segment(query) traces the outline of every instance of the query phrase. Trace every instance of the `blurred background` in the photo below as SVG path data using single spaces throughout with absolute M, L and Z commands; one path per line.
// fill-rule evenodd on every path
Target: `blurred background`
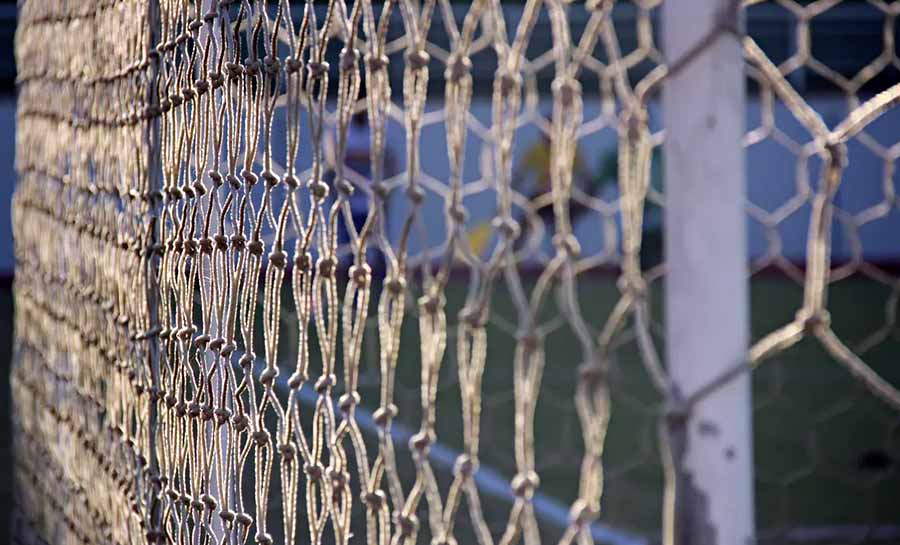
M 816 344 L 804 341 L 754 373 L 757 525 L 761 543 L 900 543 L 900 418 L 866 392 Z M 837 196 L 832 252 L 836 267 L 830 305 L 836 331 L 886 379 L 900 384 L 895 316 L 900 289 L 900 213 L 895 195 L 895 168 L 900 121 L 900 109 L 886 114 L 849 145 L 850 165 Z M 751 264 L 751 326 L 754 339 L 791 320 L 802 297 L 802 280 L 810 207 L 810 180 L 816 179 L 820 165 L 801 151 L 810 136 L 752 72 L 748 72 L 748 260 Z M 789 81 L 832 127 L 860 102 L 900 80 L 900 63 L 894 40 L 898 23 L 880 1 L 848 0 L 804 23 L 789 7 L 809 2 L 760 2 L 747 10 L 747 30 L 775 64 L 796 62 Z M 604 461 L 607 481 L 602 520 L 622 536 L 658 536 L 662 479 L 656 423 L 660 403 L 640 365 L 635 340 L 624 340 L 613 380 L 613 413 Z M 588 131 L 579 141 L 576 182 L 586 204 L 572 222 L 585 254 L 598 256 L 598 267 L 582 283 L 585 318 L 599 324 L 617 299 L 616 272 L 605 229 L 617 230 L 616 130 L 612 125 Z M 9 209 L 14 184 L 15 99 L 13 41 L 16 13 L 13 1 L 0 1 L 0 336 L 0 407 L 0 467 L 11 467 L 7 375 L 12 350 L 14 261 Z M 578 351 L 563 329 L 548 336 L 547 353 L 555 368 L 545 380 L 537 420 L 542 491 L 564 503 L 578 469 L 580 434 L 571 401 Z M 657 64 L 659 52 L 642 41 L 648 21 L 656 44 L 658 11 L 622 1 L 615 11 L 616 31 L 633 80 L 639 80 Z M 517 134 L 515 166 L 522 194 L 540 193 L 547 145 L 542 135 L 553 105 L 546 98 L 530 106 L 535 115 Z M 512 389 L 507 370 L 497 365 L 486 371 L 484 438 L 511 445 Z M 662 208 L 664 184 L 657 155 L 645 225 L 643 264 L 649 271 L 662 262 Z M 489 190 L 467 196 L 469 242 L 487 254 L 495 242 L 490 224 L 495 197 Z M 439 186 L 450 176 L 442 122 L 423 129 L 423 173 Z M 491 326 L 491 354 L 509 354 L 514 344 L 514 311 L 503 289 L 497 289 Z M 554 67 L 539 61 L 553 43 L 548 20 L 541 18 L 528 51 L 535 67 L 528 82 L 547 98 Z M 492 78 L 497 65 L 474 59 L 475 96 L 470 110 L 474 119 L 490 126 Z M 401 361 L 397 396 L 402 422 L 416 423 L 419 382 L 413 361 Z M 434 218 L 414 240 L 414 253 L 438 244 L 446 235 L 441 198 L 426 198 L 424 215 Z M 598 77 L 584 74 L 585 120 L 603 118 L 603 89 Z M 466 148 L 466 183 L 479 183 L 484 148 L 477 141 Z M 403 170 L 403 125 L 393 121 L 388 127 L 389 150 L 398 171 Z M 506 448 L 485 452 L 483 464 L 506 476 L 515 472 Z M 446 378 L 438 399 L 446 414 L 459 400 L 458 386 Z M 405 217 L 403 195 L 391 202 L 388 230 L 397 234 Z M 439 78 L 434 78 L 426 111 L 440 111 L 444 100 Z M 661 282 L 651 283 L 654 321 L 661 322 Z M 535 267 L 552 251 L 550 236 L 538 237 Z M 0 511 L 11 513 L 11 489 L 0 483 Z M 448 286 L 450 307 L 462 301 L 466 284 Z M 428 40 L 444 48 L 450 41 L 436 24 Z M 378 374 L 370 367 L 360 389 L 375 388 Z M 402 68 L 391 64 L 393 89 L 401 88 Z M 415 333 L 411 323 L 403 344 L 414 353 Z M 659 105 L 651 104 L 651 127 L 659 130 Z M 586 20 L 572 14 L 573 34 L 578 35 Z M 512 19 L 522 2 L 504 2 Z M 440 429 L 438 437 L 456 437 L 458 429 Z M 0 524 L 0 542 L 6 542 L 7 525 Z

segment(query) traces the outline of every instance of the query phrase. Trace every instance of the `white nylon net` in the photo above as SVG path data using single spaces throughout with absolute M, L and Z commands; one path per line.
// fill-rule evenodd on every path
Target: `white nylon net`
M 815 339 L 870 392 L 897 409 L 900 394 L 860 357 L 893 333 L 894 318 L 854 353 L 829 326 L 828 284 L 860 270 L 896 288 L 896 278 L 865 262 L 860 246 L 842 266 L 831 269 L 831 216 L 857 230 L 895 205 L 891 180 L 883 203 L 852 216 L 832 207 L 851 141 L 899 100 L 896 86 L 865 101 L 859 89 L 878 72 L 872 67 L 850 80 L 817 64 L 805 40 L 812 19 L 840 2 L 782 3 L 797 15 L 798 53 L 777 67 L 737 25 L 738 3 L 724 3 L 722 21 L 682 59 L 665 59 L 654 32 L 661 2 L 529 0 L 515 7 L 491 0 L 452 5 L 448 0 L 353 1 L 135 0 L 22 2 L 17 43 L 20 88 L 15 229 L 17 244 L 17 361 L 14 374 L 18 461 L 19 539 L 28 542 L 228 544 L 241 543 L 448 543 L 641 542 L 594 522 L 608 511 L 627 526 L 665 528 L 665 541 L 677 539 L 676 505 L 662 505 L 663 466 L 682 463 L 669 446 L 677 439 L 679 414 L 737 375 L 803 341 Z M 804 284 L 797 314 L 768 328 L 741 364 L 687 399 L 679 399 L 661 360 L 660 285 L 666 269 L 656 246 L 663 196 L 659 160 L 665 136 L 652 104 L 668 80 L 719 39 L 740 39 L 761 103 L 761 126 L 748 132 L 746 145 L 787 138 L 774 123 L 773 104 L 780 103 L 808 133 L 804 141 L 787 145 L 800 158 L 820 158 L 821 184 L 798 173 L 799 196 L 772 213 L 750 202 L 749 213 L 767 232 L 771 244 L 754 264 L 753 273 L 775 266 Z M 844 119 L 829 126 L 787 79 L 798 67 L 819 71 L 851 99 Z M 604 450 L 611 411 L 611 397 L 638 420 L 616 445 L 611 495 L 604 495 Z M 784 256 L 779 237 L 782 221 L 802 208 L 811 222 L 803 269 Z M 585 142 L 614 143 L 609 185 L 599 189 L 584 172 Z M 617 289 L 595 289 L 588 280 L 604 271 L 617 274 Z M 873 3 L 885 15 L 885 42 L 893 42 L 895 7 Z M 635 482 L 660 492 L 649 501 L 628 499 Z M 614 23 L 625 13 L 634 32 L 622 40 Z M 542 145 L 524 152 L 523 134 L 538 137 Z M 897 63 L 894 47 L 880 63 Z M 897 152 L 877 147 L 892 164 Z

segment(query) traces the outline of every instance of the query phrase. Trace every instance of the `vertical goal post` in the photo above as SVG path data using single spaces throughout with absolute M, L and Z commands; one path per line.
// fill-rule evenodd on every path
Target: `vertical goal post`
M 677 405 L 745 361 L 749 338 L 749 309 L 745 199 L 746 189 L 743 137 L 746 100 L 744 64 L 740 39 L 734 32 L 713 32 L 726 16 L 739 23 L 736 3 L 725 0 L 697 0 L 685 3 L 666 3 L 663 7 L 663 46 L 668 59 L 679 59 L 691 54 L 692 48 L 712 35 L 712 40 L 667 80 L 662 91 L 665 143 L 666 216 L 665 247 L 667 266 L 665 297 L 667 357 Z M 716 545 L 749 543 L 754 535 L 754 505 L 751 380 L 746 372 L 715 389 L 680 414 L 669 415 L 668 487 L 664 525 L 664 542 L 668 545 L 702 544 Z

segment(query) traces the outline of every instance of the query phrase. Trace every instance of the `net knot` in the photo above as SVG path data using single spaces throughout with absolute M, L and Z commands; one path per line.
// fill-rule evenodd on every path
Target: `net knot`
M 152 402 L 158 402 L 163 400 L 165 393 L 165 391 L 152 385 L 148 390 L 149 397 Z
M 221 407 L 214 410 L 214 414 L 216 418 L 217 424 L 220 426 L 224 424 L 231 418 L 232 414 L 231 410 L 225 407 Z
M 454 53 L 451 56 L 447 63 L 447 67 L 445 71 L 445 80 L 456 83 L 469 75 L 472 68 L 472 63 L 470 57 Z
M 806 334 L 814 334 L 826 329 L 830 326 L 830 315 L 828 311 L 824 309 L 819 309 L 811 310 L 802 308 L 795 314 L 795 320 L 802 325 Z
M 612 7 L 612 2 L 609 0 L 587 0 L 585 8 L 589 11 L 599 11 L 608 9 Z
M 292 74 L 298 72 L 303 66 L 302 60 L 292 57 L 288 57 L 285 62 L 285 69 L 288 74 Z
M 452 536 L 445 534 L 440 537 L 435 538 L 431 541 L 431 545 L 457 545 L 456 539 Z
M 580 245 L 577 239 L 573 234 L 569 233 L 570 234 L 558 234 L 553 236 L 553 243 L 557 250 L 566 254 L 571 258 L 577 258 L 580 254 L 581 250 Z
M 233 353 L 237 346 L 232 342 L 228 342 L 219 350 L 220 354 L 223 358 L 227 358 Z
M 300 183 L 298 178 L 292 174 L 286 174 L 282 180 L 289 190 L 295 190 L 299 187 Z
M 187 239 L 184 243 L 184 253 L 189 256 L 194 257 L 197 253 L 199 245 L 197 241 L 193 239 Z
M 221 72 L 215 71 L 209 74 L 209 80 L 211 84 L 213 89 L 218 89 L 223 85 L 225 80 L 225 76 Z
M 225 67 L 229 78 L 233 81 L 238 79 L 242 76 L 244 72 L 244 68 L 241 64 L 232 62 L 226 62 Z
M 267 55 L 263 61 L 265 68 L 267 74 L 272 77 L 276 77 L 280 73 L 281 69 L 281 64 L 280 60 L 276 57 L 271 55 Z
M 603 367 L 596 363 L 583 363 L 578 369 L 580 379 L 590 384 L 596 384 L 601 382 L 605 379 L 606 373 Z
M 447 214 L 452 220 L 458 224 L 464 224 L 467 219 L 467 212 L 464 206 L 459 203 L 452 203 L 447 208 Z
M 461 454 L 456 459 L 453 470 L 454 475 L 467 479 L 471 477 L 478 468 L 478 460 L 466 454 Z
M 635 298 L 643 298 L 646 293 L 647 286 L 643 278 L 636 274 L 622 274 L 617 281 L 617 286 L 621 293 L 627 294 Z
M 252 255 L 259 257 L 263 254 L 264 248 L 264 244 L 262 240 L 256 239 L 251 240 L 247 245 L 248 252 Z
M 517 474 L 511 481 L 511 486 L 513 494 L 518 498 L 529 500 L 533 497 L 534 490 L 539 486 L 540 480 L 537 474 L 533 471 L 528 471 Z
M 248 427 L 249 423 L 249 417 L 245 414 L 238 414 L 233 417 L 232 422 L 235 430 L 240 433 L 244 431 Z
M 301 387 L 303 383 L 308 380 L 308 376 L 305 374 L 299 372 L 295 372 L 289 377 L 288 381 L 288 385 L 291 389 L 295 390 Z
M 424 199 L 425 194 L 423 189 L 417 184 L 413 184 L 408 186 L 405 192 L 407 197 L 414 206 L 420 205 Z
M 230 510 L 226 508 L 219 513 L 219 517 L 227 524 L 234 522 L 236 516 L 235 512 Z
M 589 524 L 597 518 L 599 514 L 599 509 L 591 505 L 583 499 L 577 499 L 573 504 L 570 510 L 569 516 L 572 523 L 578 526 L 584 526 Z
M 527 352 L 535 352 L 541 345 L 541 336 L 533 329 L 527 329 L 520 331 L 517 335 L 517 340 Z
M 221 234 L 217 234 L 212 237 L 217 249 L 222 251 L 227 250 L 228 246 L 228 239 L 225 235 Z
M 419 299 L 419 303 L 421 306 L 428 314 L 433 315 L 437 313 L 444 303 L 443 298 L 440 294 L 432 293 L 424 295 Z
M 484 327 L 485 323 L 484 312 L 476 308 L 469 307 L 465 307 L 458 313 L 459 320 L 473 329 L 478 329 Z
M 262 447 L 269 443 L 271 438 L 269 433 L 264 427 L 252 433 L 252 438 L 258 447 Z
M 270 386 L 278 374 L 278 368 L 274 367 L 267 367 L 260 375 L 260 382 L 265 386 Z
M 266 185 L 270 188 L 276 187 L 280 180 L 278 176 L 273 172 L 269 169 L 265 169 L 261 174 L 262 178 L 266 181 Z
M 182 505 L 186 508 L 190 507 L 193 501 L 193 497 L 188 493 L 183 491 L 179 496 L 176 502 Z
M 271 545 L 273 542 L 273 538 L 270 534 L 261 532 L 256 534 L 255 538 L 255 542 L 259 545 Z
M 226 174 L 226 179 L 232 189 L 237 190 L 241 188 L 241 182 L 239 177 L 233 173 Z
M 641 107 L 630 107 L 623 115 L 622 122 L 622 126 L 628 139 L 633 142 L 641 139 L 647 130 L 648 116 L 646 109 Z
M 318 273 L 325 278 L 331 279 L 335 276 L 337 262 L 333 258 L 329 256 L 320 258 L 317 263 Z
M 348 274 L 359 287 L 364 287 L 369 281 L 371 274 L 371 268 L 366 262 L 359 265 L 352 265 L 349 270 Z
M 250 352 L 246 352 L 239 358 L 239 366 L 247 370 L 251 367 L 256 357 L 254 353 Z
M 833 137 L 829 137 L 827 142 L 824 144 L 824 148 L 828 155 L 832 164 L 842 168 L 846 167 L 848 163 L 848 152 L 846 144 L 842 141 L 833 139 Z
M 420 71 L 427 67 L 430 60 L 430 55 L 423 49 L 414 49 L 407 51 L 405 57 L 407 64 L 413 71 Z
M 381 407 L 373 413 L 373 421 L 382 429 L 386 428 L 390 423 L 391 419 L 395 417 L 398 411 L 397 406 L 392 403 L 384 407 Z
M 211 495 L 207 493 L 203 493 L 200 498 L 202 502 L 209 511 L 215 510 L 218 504 L 215 498 Z
M 399 295 L 402 291 L 403 292 L 406 286 L 406 281 L 404 277 L 397 275 L 391 275 L 386 282 L 385 285 L 389 292 L 395 295 Z
M 515 240 L 520 236 L 521 230 L 520 225 L 511 216 L 499 216 L 492 219 L 492 224 L 506 240 Z
M 326 393 L 329 389 L 335 385 L 336 381 L 336 376 L 333 374 L 327 374 L 322 376 L 316 381 L 315 385 L 315 389 L 317 393 L 322 394 Z
M 310 61 L 307 65 L 308 74 L 311 79 L 318 79 L 322 77 L 328 73 L 330 66 L 328 62 L 324 61 Z
M 245 60 L 244 71 L 245 74 L 251 77 L 254 77 L 260 73 L 262 69 L 262 62 L 258 58 L 254 58 L 255 54 L 253 56 L 249 57 Z M 253 50 L 251 53 L 255 53 Z
M 235 521 L 239 524 L 245 527 L 249 527 L 253 522 L 253 518 L 247 513 L 237 513 L 235 517 Z
M 175 488 L 171 487 L 167 487 L 165 492 L 167 497 L 173 502 L 178 502 L 180 499 L 180 494 Z
M 384 69 L 388 67 L 390 63 L 388 56 L 383 54 L 379 55 L 367 54 L 365 59 L 371 71 L 376 72 Z
M 312 464 L 308 463 L 304 465 L 304 471 L 307 475 L 310 481 L 315 483 L 319 481 L 322 477 L 324 473 L 324 469 L 322 465 L 318 463 L 314 463 Z
M 207 236 L 202 237 L 198 240 L 200 249 L 203 254 L 208 255 L 212 253 L 213 247 L 213 239 Z
M 412 436 L 409 441 L 409 446 L 411 450 L 414 450 L 423 455 L 429 451 L 430 445 L 434 442 L 435 438 L 433 430 L 422 430 Z
M 283 250 L 273 249 L 269 254 L 268 258 L 270 263 L 279 269 L 285 269 L 287 259 L 287 255 Z
M 194 189 L 194 193 L 199 197 L 206 195 L 206 186 L 199 180 L 195 180 L 191 183 L 191 187 Z
M 350 71 L 356 67 L 360 56 L 360 53 L 358 49 L 350 47 L 344 47 L 340 53 L 340 57 L 341 69 L 345 71 Z
M 411 536 L 417 532 L 419 524 L 418 519 L 413 513 L 408 515 L 401 513 L 396 513 L 394 517 L 395 523 L 399 529 L 401 537 L 407 537 Z
M 674 430 L 683 429 L 687 422 L 690 415 L 690 407 L 685 401 L 680 393 L 674 389 L 670 394 L 664 410 L 664 417 L 667 427 L 670 431 Z
M 388 196 L 389 190 L 386 184 L 382 181 L 379 181 L 372 184 L 371 187 L 374 195 L 380 200 L 384 200 Z
M 288 462 L 291 462 L 294 458 L 296 454 L 297 450 L 296 446 L 292 443 L 282 443 L 278 445 L 279 451 L 283 459 Z
M 343 394 L 339 399 L 339 407 L 343 413 L 347 414 L 357 405 L 360 403 L 361 399 L 359 393 L 354 391 L 349 393 Z
M 305 252 L 296 256 L 294 260 L 294 264 L 297 268 L 300 273 L 305 273 L 311 270 L 313 261 L 312 255 L 309 252 Z
M 386 496 L 384 492 L 380 490 L 369 491 L 362 493 L 360 497 L 361 501 L 366 504 L 367 507 L 374 510 L 380 509 L 382 505 L 384 505 L 386 501 Z
M 523 81 L 520 73 L 511 71 L 509 68 L 499 68 L 495 74 L 495 85 L 499 87 L 500 94 L 504 98 L 509 97 L 514 91 L 518 91 L 521 87 Z
M 175 186 L 172 186 L 167 189 L 167 194 L 170 199 L 175 201 L 180 200 L 185 196 L 181 189 Z
M 342 196 L 347 197 L 351 196 L 354 192 L 354 187 L 351 183 L 347 181 L 342 179 L 336 183 L 337 188 L 339 192 Z
M 236 233 L 231 236 L 230 243 L 231 241 L 231 247 L 237 250 L 243 250 L 247 243 L 247 239 L 240 233 Z
M 162 110 L 159 106 L 151 104 L 146 107 L 143 112 L 143 118 L 146 120 L 153 119 L 160 116 L 162 112 Z
M 555 78 L 552 84 L 552 89 L 554 96 L 561 106 L 568 108 L 572 107 L 582 94 L 581 84 L 574 78 L 567 76 Z
M 241 176 L 248 187 L 249 188 L 253 188 L 258 182 L 258 176 L 250 170 L 245 168 L 240 172 Z
M 350 477 L 348 473 L 332 468 L 328 472 L 334 489 L 342 489 L 346 486 L 349 481 Z
M 327 196 L 329 192 L 329 187 L 324 181 L 316 179 L 312 179 L 307 183 L 314 198 L 318 201 L 324 200 Z
M 206 93 L 210 88 L 210 84 L 207 80 L 203 79 L 198 79 L 194 81 L 194 86 L 198 95 L 202 95 Z

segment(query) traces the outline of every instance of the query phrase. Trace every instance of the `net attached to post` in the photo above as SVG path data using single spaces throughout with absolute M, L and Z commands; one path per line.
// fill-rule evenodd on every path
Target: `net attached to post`
M 697 401 L 732 378 L 807 337 L 814 337 L 873 393 L 897 409 L 900 395 L 832 332 L 826 310 L 832 201 L 846 163 L 845 143 L 899 100 L 896 87 L 852 107 L 845 121 L 830 129 L 750 37 L 740 35 L 752 76 L 768 95 L 775 94 L 813 137 L 804 152 L 823 158 L 824 180 L 812 193 L 804 302 L 794 321 L 757 341 L 745 362 L 685 399 L 674 390 L 658 353 L 661 340 L 650 293 L 664 275 L 664 263 L 646 263 L 647 209 L 665 204 L 652 172 L 664 132 L 652 122 L 650 103 L 668 78 L 719 39 L 735 39 L 738 4 L 734 2 L 705 39 L 681 59 L 663 59 L 652 30 L 661 1 L 629 3 L 637 46 L 623 52 L 612 14 L 621 7 L 607 1 L 528 0 L 512 10 L 497 0 L 452 4 L 446 0 L 346 1 L 31 0 L 21 3 L 17 47 L 20 92 L 14 220 L 17 256 L 15 397 L 19 541 L 35 542 L 226 544 L 317 543 L 526 545 L 620 540 L 598 524 L 604 487 L 603 455 L 610 414 L 610 378 L 620 346 L 633 342 L 660 405 L 654 408 L 666 445 Z M 579 455 L 564 461 L 569 479 L 552 485 L 567 507 L 561 521 L 548 513 L 535 452 L 543 430 L 534 426 L 545 378 L 557 380 L 547 339 L 560 330 L 578 350 L 580 366 L 568 369 L 566 410 L 577 416 Z M 616 143 L 614 198 L 597 198 L 579 178 L 579 141 L 603 131 Z M 529 125 L 546 135 L 546 185 L 523 190 L 515 157 L 522 129 Z M 506 431 L 482 431 L 485 369 L 500 369 L 512 404 Z M 584 298 L 578 280 L 602 267 L 616 270 L 619 291 L 603 310 Z M 573 218 L 585 211 L 604 244 L 585 252 Z M 500 493 L 485 476 L 484 458 L 505 459 Z M 445 179 L 434 179 L 421 162 L 446 148 Z M 583 89 L 589 83 L 600 107 L 587 116 Z M 473 95 L 485 96 L 484 119 L 473 114 Z M 659 496 L 663 517 L 671 521 L 677 506 Z M 403 397 L 400 391 L 411 374 L 418 393 Z M 481 148 L 475 176 L 467 148 Z M 664 447 L 662 466 L 680 462 Z M 447 43 L 432 43 L 437 27 Z M 443 104 L 427 108 L 437 92 Z

